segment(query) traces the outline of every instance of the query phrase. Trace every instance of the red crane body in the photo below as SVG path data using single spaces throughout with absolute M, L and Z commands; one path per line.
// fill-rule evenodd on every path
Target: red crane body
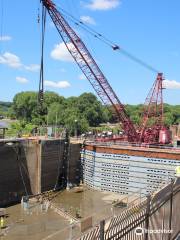
M 129 142 L 137 142 L 139 137 L 133 124 L 126 112 L 124 106 L 120 101 L 104 75 L 93 58 L 83 42 L 67 22 L 62 15 L 56 8 L 55 4 L 50 0 L 42 0 L 43 5 L 47 10 L 59 33 L 62 39 L 71 55 L 82 71 L 91 84 L 98 95 L 104 104 L 110 107 L 112 106 L 118 119 L 122 124 L 124 132 L 127 137 Z
M 159 131 L 162 129 L 163 125 L 163 96 L 162 92 L 163 88 L 162 86 L 163 80 L 163 74 L 159 73 L 151 89 L 146 98 L 144 105 L 144 110 L 142 118 L 141 128 L 140 139 L 141 142 L 146 142 L 148 143 L 153 142 L 157 142 L 157 138 L 159 138 Z M 149 125 L 148 127 L 148 123 L 151 119 L 151 128 Z
M 164 129 L 163 122 L 163 106 L 162 87 L 163 77 L 162 73 L 159 73 L 155 82 L 146 99 L 144 106 L 144 112 L 142 118 L 142 122 L 139 131 L 137 131 L 128 115 L 127 114 L 123 104 L 122 104 L 106 78 L 91 55 L 84 43 L 64 18 L 61 13 L 57 10 L 56 5 L 50 0 L 41 0 L 44 9 L 47 9 L 48 12 L 63 41 L 71 55 L 82 71 L 102 101 L 107 107 L 111 108 L 118 119 L 122 124 L 124 134 L 129 142 L 148 143 L 148 144 L 155 143 L 159 143 L 159 137 L 160 131 Z M 153 119 L 153 124 L 149 125 L 150 119 Z
M 140 134 L 140 142 L 152 144 L 155 143 L 162 143 L 162 140 L 160 139 L 160 135 L 163 131 L 166 136 L 164 136 L 165 138 L 164 143 L 168 143 L 172 140 L 171 139 L 169 131 L 164 125 L 163 100 L 163 82 L 164 78 L 162 73 L 158 73 L 157 77 L 151 89 L 146 98 L 144 105 L 144 109 L 142 119 Z

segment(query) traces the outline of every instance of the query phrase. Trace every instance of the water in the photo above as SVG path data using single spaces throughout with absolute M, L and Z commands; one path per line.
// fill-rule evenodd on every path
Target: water
M 42 212 L 38 209 L 32 212 L 26 212 L 22 211 L 21 207 L 20 203 L 19 205 L 14 206 L 7 209 L 7 212 L 9 216 L 6 220 L 6 225 L 8 226 L 7 231 L 7 235 L 3 237 L 0 238 L 2 240 L 11 240 L 9 239 L 18 240 L 24 239 L 33 240 L 37 240 L 42 239 L 46 236 L 54 232 L 55 231 L 62 229 L 68 226 L 69 224 L 66 220 L 61 217 L 53 212 L 52 210 L 48 210 L 46 214 Z
M 122 196 L 117 194 L 108 193 L 104 193 L 92 190 L 86 189 L 82 192 L 77 192 L 73 189 L 69 191 L 64 191 L 57 196 L 57 197 L 52 200 L 53 204 L 59 208 L 77 218 L 78 222 L 75 224 L 71 224 L 71 222 L 53 211 L 53 209 L 48 209 L 46 213 L 46 211 L 42 211 L 42 207 L 37 203 L 32 206 L 29 210 L 23 211 L 21 204 L 7 208 L 7 213 L 9 216 L 6 220 L 6 224 L 8 227 L 6 230 L 6 236 L 1 236 L 0 240 L 19 240 L 23 239 L 32 240 L 37 240 L 60 239 L 64 240 L 74 238 L 81 234 L 81 226 L 80 221 L 83 221 L 83 219 L 88 217 L 92 217 L 92 224 L 94 225 L 103 219 L 119 213 L 123 209 L 112 209 L 112 201 L 122 198 Z

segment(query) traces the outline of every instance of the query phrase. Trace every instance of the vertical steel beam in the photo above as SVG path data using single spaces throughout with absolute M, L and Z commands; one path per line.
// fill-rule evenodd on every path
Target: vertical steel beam
M 174 181 L 172 178 L 171 183 L 171 193 L 170 200 L 170 204 L 169 208 L 170 206 L 169 217 L 169 230 L 172 230 L 172 217 L 173 203 L 173 193 L 174 187 L 173 189 L 174 185 Z M 171 232 L 169 232 L 168 240 L 171 240 Z
M 104 232 L 105 224 L 105 220 L 102 220 L 100 223 L 100 240 L 104 240 Z
M 148 240 L 148 231 L 147 231 L 149 228 L 149 219 L 150 207 L 151 199 L 151 195 L 148 195 L 147 198 L 147 203 L 146 214 L 145 225 L 145 229 L 144 240 Z

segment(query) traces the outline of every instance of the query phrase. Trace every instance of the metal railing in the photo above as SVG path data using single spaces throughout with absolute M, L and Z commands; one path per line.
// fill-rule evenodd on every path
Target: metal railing
M 79 238 L 77 240 L 115 240 L 119 239 L 130 240 L 155 240 L 153 239 L 159 240 L 163 239 L 168 240 L 178 239 L 177 238 L 180 233 L 180 219 L 179 215 L 180 211 L 180 177 L 175 182 L 173 181 L 155 194 L 147 196 L 147 198 L 143 201 L 126 209 L 119 215 L 109 219 L 103 220 L 96 226 L 88 232 Z

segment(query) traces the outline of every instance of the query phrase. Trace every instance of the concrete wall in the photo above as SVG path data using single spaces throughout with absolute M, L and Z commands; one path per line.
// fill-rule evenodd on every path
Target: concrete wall
M 30 184 L 29 173 L 26 159 L 24 149 L 22 145 L 20 145 L 19 149 L 19 159 L 17 159 L 16 149 L 11 146 L 1 145 L 0 148 L 0 207 L 7 205 L 20 200 L 22 195 L 25 195 L 25 189 L 23 184 L 23 180 L 29 194 L 31 194 L 32 193 Z
M 80 144 L 70 144 L 67 159 L 64 163 L 64 152 L 65 140 L 57 140 L 25 140 L 15 144 L 13 146 L 9 146 L 1 142 L 0 149 L 0 207 L 6 206 L 15 202 L 20 201 L 22 196 L 26 195 L 25 188 L 23 182 L 24 181 L 27 191 L 29 195 L 35 194 L 54 189 L 57 182 L 57 186 L 62 184 L 63 172 L 68 173 L 69 177 L 69 182 L 73 185 L 79 183 L 80 171 Z M 19 152 L 19 157 L 17 160 L 17 152 Z
M 31 188 L 31 192 L 32 194 L 36 194 L 41 192 L 41 183 L 40 179 L 41 173 L 41 165 L 40 167 L 41 159 L 41 143 L 40 145 L 38 140 L 36 141 L 24 141 L 23 143 L 23 147 L 25 152 L 25 156 L 27 164 L 27 166 L 29 177 L 30 184 Z

